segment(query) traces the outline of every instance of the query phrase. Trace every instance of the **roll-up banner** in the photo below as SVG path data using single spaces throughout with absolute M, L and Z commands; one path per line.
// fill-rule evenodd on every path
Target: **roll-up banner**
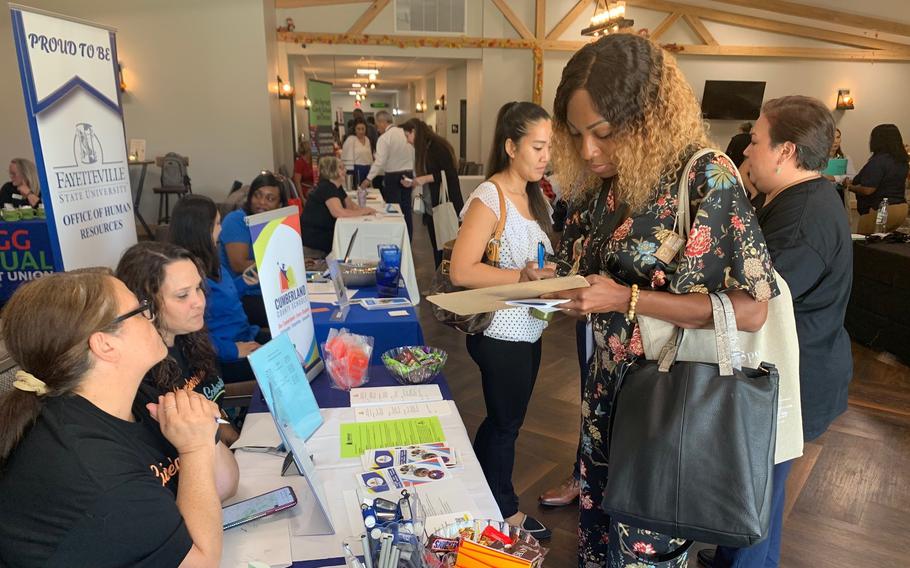
M 118 74 L 118 62 L 114 29 L 10 3 L 13 31 L 29 127 L 47 220 L 55 270 L 59 271 L 99 265 L 115 267 L 123 251 L 136 242 L 136 238 Z

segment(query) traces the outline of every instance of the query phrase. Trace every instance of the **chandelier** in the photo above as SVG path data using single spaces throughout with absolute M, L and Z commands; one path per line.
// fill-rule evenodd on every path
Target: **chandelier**
M 596 0 L 594 13 L 590 21 L 590 25 L 581 31 L 582 35 L 596 37 L 609 34 L 634 25 L 634 21 L 625 18 L 625 1 L 611 2 L 608 0 Z

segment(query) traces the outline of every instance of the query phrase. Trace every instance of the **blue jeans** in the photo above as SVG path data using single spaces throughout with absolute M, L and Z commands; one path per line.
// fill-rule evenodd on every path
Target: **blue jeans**
M 790 460 L 774 466 L 773 473 L 772 504 L 771 516 L 768 534 L 766 538 L 750 547 L 744 548 L 717 547 L 714 563 L 714 568 L 776 568 L 780 561 L 780 550 L 786 481 L 794 460 Z

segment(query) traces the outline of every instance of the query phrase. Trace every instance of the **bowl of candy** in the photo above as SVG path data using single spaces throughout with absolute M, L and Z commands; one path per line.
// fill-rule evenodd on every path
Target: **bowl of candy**
M 502 521 L 486 520 L 460 520 L 436 530 L 428 539 L 425 547 L 447 566 L 504 566 L 540 568 L 549 549 L 541 546 L 535 537 L 526 531 Z
M 386 367 L 394 377 L 398 383 L 405 385 L 420 384 L 428 382 L 435 378 L 441 371 L 447 360 L 447 353 L 442 349 L 426 346 L 405 346 L 391 349 L 382 354 L 381 359 Z

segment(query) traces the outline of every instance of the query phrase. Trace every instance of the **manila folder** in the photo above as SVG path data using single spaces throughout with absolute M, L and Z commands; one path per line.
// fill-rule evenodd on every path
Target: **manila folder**
M 507 309 L 514 309 L 514 306 L 506 305 L 505 301 L 533 298 L 546 294 L 566 290 L 588 287 L 589 283 L 582 275 L 571 276 L 510 284 L 428 296 L 427 300 L 443 309 L 459 315 L 469 315 Z

